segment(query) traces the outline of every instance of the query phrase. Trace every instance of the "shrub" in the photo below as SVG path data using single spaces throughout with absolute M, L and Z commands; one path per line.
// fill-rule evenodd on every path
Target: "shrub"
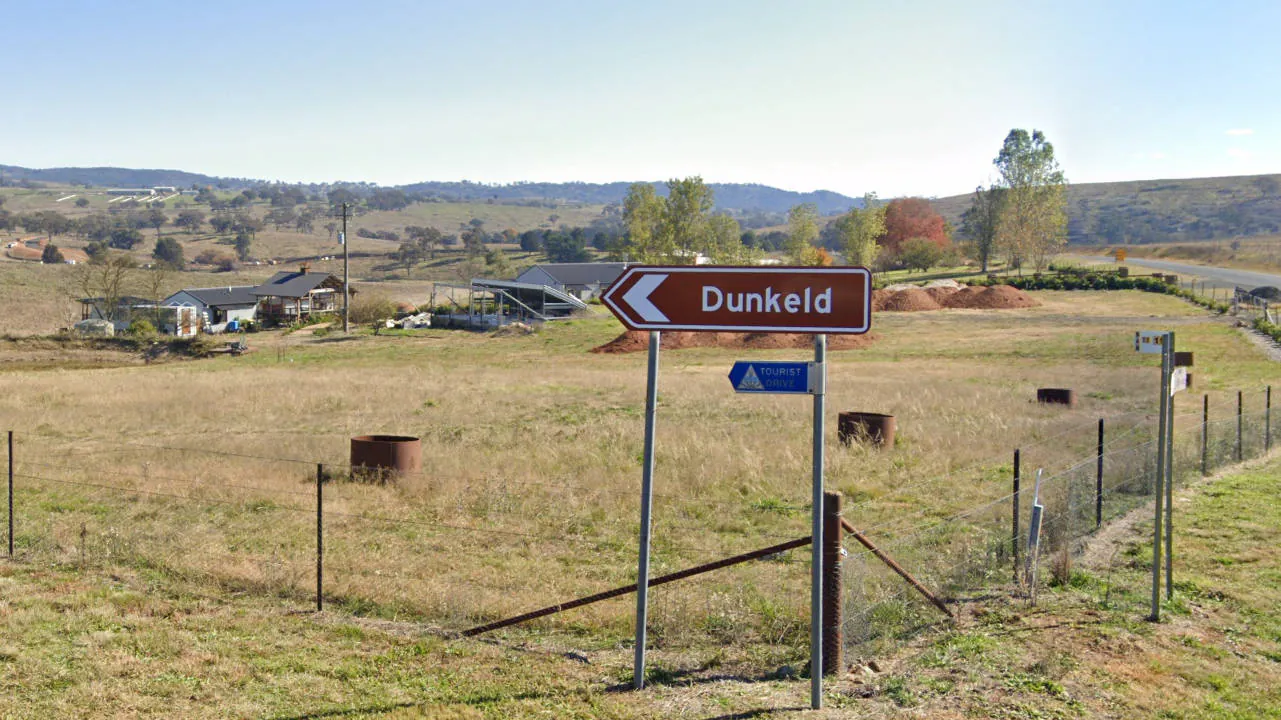
M 350 319 L 352 323 L 362 324 L 378 322 L 396 316 L 397 307 L 395 303 L 382 295 L 362 294 L 352 302 L 350 310 Z
M 151 337 L 156 335 L 157 331 L 155 327 L 149 320 L 142 318 L 136 318 L 129 325 L 127 332 L 130 336 L 142 338 Z
M 1281 344 L 1281 325 L 1269 322 L 1261 317 L 1257 317 L 1253 323 L 1253 328 L 1267 335 L 1275 341 Z

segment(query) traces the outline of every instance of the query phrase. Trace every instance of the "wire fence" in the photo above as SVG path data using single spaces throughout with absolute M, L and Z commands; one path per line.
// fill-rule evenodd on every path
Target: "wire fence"
M 161 442 L 75 442 L 47 433 L 16 432 L 11 456 L 15 560 L 76 567 L 118 567 L 230 596 L 248 592 L 355 614 L 412 621 L 450 633 L 543 605 L 634 582 L 637 518 L 625 509 L 638 497 L 636 490 L 595 484 L 588 479 L 511 476 L 440 477 L 426 471 L 401 487 L 356 482 L 361 475 L 333 454 L 314 461 Z M 844 516 L 926 586 L 945 598 L 963 599 L 976 590 L 1015 583 L 1027 568 L 1027 537 L 1038 467 L 1043 470 L 1037 497 L 1045 509 L 1040 563 L 1049 567 L 1056 553 L 1076 551 L 1099 526 L 1152 502 L 1157 468 L 1154 416 L 1135 414 L 1109 419 L 1100 451 L 1081 452 L 1095 444 L 1095 421 L 1024 444 L 1018 466 L 998 456 L 938 475 L 906 479 L 882 493 L 845 503 Z M 656 595 L 656 640 L 691 632 L 803 645 L 808 625 L 795 588 L 806 586 L 807 553 L 787 552 L 764 561 L 736 566 Z M 673 509 L 656 520 L 653 550 L 655 575 L 808 535 L 807 506 L 763 506 L 754 499 L 698 498 L 659 494 Z M 843 573 L 844 640 L 848 653 L 866 654 L 939 621 L 941 615 L 867 549 L 849 541 Z M 1183 407 L 1175 416 L 1174 478 L 1178 486 L 1228 465 L 1264 454 L 1270 442 L 1271 415 L 1253 393 L 1229 414 L 1220 406 L 1213 420 Z M 622 633 L 632 622 L 626 602 L 577 610 L 573 622 Z
M 1036 569 L 1041 582 L 1069 582 L 1072 558 L 1101 527 L 1154 501 L 1158 464 L 1155 428 L 1145 428 L 1106 444 L 1102 450 L 1062 468 L 1045 468 L 1036 491 L 1036 467 L 1024 463 L 1020 487 L 983 504 L 906 530 L 880 547 L 929 587 L 946 597 L 963 599 L 976 591 L 991 591 L 995 584 L 1026 595 L 1034 591 L 1027 584 L 1033 565 L 1028 556 L 1032 506 L 1037 498 L 1044 507 Z M 886 643 L 894 643 L 947 620 L 866 552 L 851 552 L 844 565 L 843 639 L 847 656 L 876 656 Z M 1238 415 L 1207 420 L 1200 412 L 1175 415 L 1171 481 L 1176 489 L 1228 466 L 1264 455 L 1273 442 L 1270 407 L 1247 411 L 1242 407 Z

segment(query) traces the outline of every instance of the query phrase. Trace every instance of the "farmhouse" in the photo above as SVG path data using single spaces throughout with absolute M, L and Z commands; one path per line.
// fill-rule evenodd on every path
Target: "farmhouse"
M 340 310 L 343 287 L 343 281 L 330 273 L 311 272 L 309 265 L 303 264 L 297 272 L 282 271 L 249 292 L 259 300 L 258 317 L 264 321 L 277 324 L 290 323 L 319 314 L 336 312 Z
M 627 268 L 627 263 L 553 263 L 533 266 L 522 273 L 516 278 L 516 282 L 527 285 L 551 287 L 584 300 L 589 300 L 600 295 Z
M 162 304 L 168 307 L 193 307 L 206 332 L 218 332 L 228 329 L 228 324 L 232 325 L 232 330 L 246 322 L 254 322 L 257 317 L 258 297 L 253 294 L 256 286 L 224 286 L 226 287 L 184 289 L 165 299 Z

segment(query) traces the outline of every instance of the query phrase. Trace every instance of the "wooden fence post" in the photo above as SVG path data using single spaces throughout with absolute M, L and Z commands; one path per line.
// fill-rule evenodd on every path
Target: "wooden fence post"
M 822 662 L 824 675 L 838 674 L 844 671 L 843 650 L 843 627 L 842 538 L 842 495 L 838 492 L 824 492 L 823 512 L 822 558 L 823 562 L 822 608 Z

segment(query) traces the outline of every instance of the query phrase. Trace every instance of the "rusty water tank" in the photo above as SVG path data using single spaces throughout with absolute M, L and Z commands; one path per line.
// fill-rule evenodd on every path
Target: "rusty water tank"
M 1070 407 L 1075 407 L 1076 403 L 1076 395 L 1074 390 L 1066 388 L 1039 388 L 1037 391 L 1037 402 L 1049 404 L 1061 404 Z
M 867 442 L 879 447 L 893 447 L 896 430 L 896 416 L 878 413 L 856 412 L 840 412 L 838 416 L 838 438 L 841 443 L 848 446 L 854 441 Z
M 350 438 L 350 464 L 354 472 L 362 470 L 373 471 L 389 475 L 401 475 L 416 472 L 421 468 L 421 441 L 418 437 L 387 435 L 364 435 Z

